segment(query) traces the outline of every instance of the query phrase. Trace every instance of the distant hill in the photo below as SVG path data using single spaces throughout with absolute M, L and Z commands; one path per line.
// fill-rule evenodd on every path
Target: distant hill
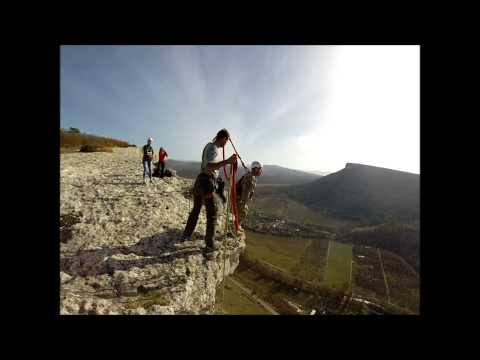
M 334 216 L 355 219 L 376 218 L 382 221 L 390 217 L 394 217 L 403 220 L 415 220 L 419 218 L 420 175 L 377 167 L 359 164 L 347 163 L 345 168 L 335 173 L 323 177 L 310 183 L 293 186 L 288 189 L 288 195 L 294 199 L 303 203 L 307 206 L 318 210 L 322 210 Z
M 285 185 L 289 184 L 293 185 L 306 183 L 311 182 L 320 178 L 320 176 L 306 172 L 287 168 L 275 165 L 264 165 L 263 172 L 261 176 L 257 178 L 257 184 L 280 184 Z M 240 176 L 244 174 L 245 172 L 244 168 L 240 168 Z
M 330 174 L 332 172 L 327 172 L 323 171 L 311 170 L 313 171 L 308 171 L 308 173 L 310 173 L 321 176 L 325 176 Z
M 271 184 L 294 185 L 307 183 L 319 179 L 320 176 L 305 172 L 282 167 L 275 165 L 264 165 L 263 171 L 263 175 L 257 178 L 257 184 Z M 198 174 L 200 170 L 200 162 L 186 161 L 167 159 L 167 166 L 176 170 L 179 176 L 189 178 L 195 178 Z M 238 178 L 240 178 L 246 171 L 240 166 L 239 169 Z
M 166 167 L 172 168 L 176 170 L 178 176 L 186 178 L 193 179 L 197 176 L 200 170 L 200 162 L 176 160 L 167 158 L 166 163 Z

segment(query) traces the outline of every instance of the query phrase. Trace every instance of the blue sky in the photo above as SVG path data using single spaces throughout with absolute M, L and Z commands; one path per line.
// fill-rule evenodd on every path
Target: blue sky
M 248 162 L 255 160 L 301 170 L 337 171 L 344 167 L 346 162 L 355 162 L 419 173 L 419 46 L 77 46 L 61 47 L 61 127 L 78 127 L 84 132 L 121 139 L 140 146 L 152 135 L 155 147 L 164 146 L 173 159 L 199 161 L 203 147 L 221 128 L 227 127 L 241 156 Z M 226 147 L 227 156 L 232 153 L 231 147 Z

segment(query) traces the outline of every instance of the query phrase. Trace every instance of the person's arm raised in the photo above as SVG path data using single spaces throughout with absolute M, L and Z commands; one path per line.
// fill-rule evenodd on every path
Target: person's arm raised
M 217 170 L 224 166 L 228 164 L 232 164 L 236 159 L 236 154 L 233 154 L 231 157 L 225 160 L 221 161 L 217 163 L 209 163 L 207 166 L 207 171 L 211 172 L 212 171 Z

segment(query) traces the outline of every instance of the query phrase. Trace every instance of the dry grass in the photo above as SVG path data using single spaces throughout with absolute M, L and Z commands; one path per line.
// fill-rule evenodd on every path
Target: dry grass
M 62 129 L 60 131 L 60 147 L 65 150 L 62 152 L 67 152 L 66 148 L 67 149 L 79 149 L 83 146 L 89 145 L 101 149 L 106 149 L 114 147 L 127 147 L 131 146 L 127 142 L 119 140 L 108 138 L 82 133 L 74 133 L 66 131 Z
M 79 148 L 74 147 L 64 148 L 61 147 L 60 150 L 60 154 L 72 153 L 79 152 Z
M 112 148 L 110 147 L 100 147 L 93 145 L 88 144 L 86 145 L 82 145 L 82 146 L 79 151 L 82 152 L 113 152 Z

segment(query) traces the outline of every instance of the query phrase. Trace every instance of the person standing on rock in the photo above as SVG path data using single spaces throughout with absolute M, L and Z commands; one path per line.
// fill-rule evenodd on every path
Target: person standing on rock
M 251 165 L 251 171 L 247 172 L 236 184 L 237 206 L 239 216 L 239 220 L 240 226 L 244 221 L 248 213 L 248 203 L 253 197 L 256 185 L 256 177 L 262 175 L 262 164 L 258 161 L 253 161 Z
M 150 183 L 152 182 L 152 176 L 151 165 L 154 155 L 154 150 L 152 146 L 151 145 L 153 141 L 153 140 L 150 136 L 147 141 L 147 144 L 143 146 L 142 150 L 143 158 L 142 156 L 143 170 L 144 168 L 143 175 L 143 180 L 146 185 L 146 173 L 148 172 Z
M 201 209 L 205 203 L 207 219 L 205 241 L 206 244 L 205 253 L 209 254 L 216 250 L 214 242 L 214 238 L 217 215 L 217 204 L 214 198 L 216 183 L 219 173 L 220 168 L 228 164 L 234 164 L 236 160 L 236 154 L 223 161 L 219 161 L 220 152 L 219 149 L 224 147 L 230 136 L 226 129 L 222 129 L 217 134 L 215 138 L 204 147 L 202 155 L 201 170 L 195 181 L 193 190 L 194 202 L 193 208 L 190 213 L 187 222 L 182 238 L 182 242 L 189 241 L 195 229 Z
M 165 164 L 165 158 L 169 156 L 163 147 L 160 147 L 159 154 L 159 167 L 161 166 L 160 174 L 160 178 L 163 178 L 164 174 Z

